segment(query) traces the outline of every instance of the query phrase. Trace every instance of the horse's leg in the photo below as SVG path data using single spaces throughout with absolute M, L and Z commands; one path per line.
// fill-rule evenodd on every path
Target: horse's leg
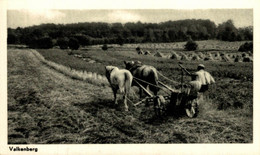
M 123 97 L 124 102 L 125 106 L 125 111 L 128 111 L 127 98 L 127 94 L 124 94 Z
M 114 99 L 114 103 L 117 104 L 118 104 L 117 101 L 117 90 L 115 89 L 113 89 Z

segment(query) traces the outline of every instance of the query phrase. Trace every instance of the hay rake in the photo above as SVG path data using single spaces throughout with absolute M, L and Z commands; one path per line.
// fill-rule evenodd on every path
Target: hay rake
M 179 110 L 184 111 L 188 117 L 193 118 L 197 116 L 198 114 L 198 101 L 197 96 L 193 96 L 189 94 L 189 87 L 183 88 L 183 79 L 182 77 L 181 85 L 181 89 L 174 89 L 160 81 L 158 81 L 159 86 L 156 86 L 150 83 L 134 77 L 134 79 L 133 79 L 137 84 L 148 96 L 135 103 L 134 106 L 138 106 L 139 104 L 144 103 L 148 105 L 153 102 L 155 115 L 160 116 L 166 113 L 167 112 L 174 112 L 178 113 L 181 112 L 176 110 Z M 142 86 L 139 82 L 143 82 L 161 89 L 161 88 L 165 88 L 167 91 L 167 95 L 154 95 L 150 93 L 147 89 Z M 183 72 L 182 75 L 183 77 Z

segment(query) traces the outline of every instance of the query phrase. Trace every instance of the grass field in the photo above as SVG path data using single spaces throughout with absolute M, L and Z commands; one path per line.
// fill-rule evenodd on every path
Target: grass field
M 169 115 L 162 118 L 157 118 L 153 116 L 153 106 L 146 107 L 142 105 L 134 107 L 129 103 L 130 108 L 128 112 L 123 111 L 123 103 L 116 107 L 113 103 L 113 98 L 111 89 L 106 85 L 99 85 L 82 80 L 75 79 L 56 70 L 41 62 L 30 49 L 8 49 L 8 144 L 53 144 L 68 143 L 74 144 L 91 143 L 252 143 L 253 137 L 253 63 L 213 62 L 204 61 L 207 70 L 213 74 L 217 82 L 215 88 L 210 91 L 209 99 L 202 100 L 199 108 L 200 112 L 197 118 L 188 118 L 184 116 L 176 117 Z M 114 65 L 123 68 L 123 60 L 139 60 L 146 64 L 153 65 L 162 73 L 166 76 L 176 81 L 180 81 L 180 75 L 181 71 L 176 60 L 150 56 L 140 55 L 136 53 L 134 45 L 126 45 L 116 47 L 107 51 L 103 51 L 98 47 L 87 47 L 89 50 L 81 50 L 73 52 L 95 61 L 94 64 L 69 54 L 65 51 L 56 49 L 44 50 L 37 50 L 43 55 L 45 59 L 68 67 L 77 70 L 82 71 L 95 72 L 104 76 L 104 65 Z M 199 61 L 182 61 L 189 71 L 195 71 L 197 63 L 203 63 Z M 173 84 L 162 78 L 159 79 L 174 87 Z M 156 45 L 161 46 L 168 48 L 166 45 Z M 223 52 L 227 49 L 223 49 L 218 45 Z M 225 47 L 230 45 L 225 42 Z M 190 80 L 186 76 L 184 80 Z

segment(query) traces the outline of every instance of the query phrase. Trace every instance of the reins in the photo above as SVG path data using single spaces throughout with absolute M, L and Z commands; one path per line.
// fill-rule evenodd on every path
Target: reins
M 169 92 L 163 89 L 165 87 L 160 87 L 151 83 L 145 81 L 135 77 L 134 78 L 133 76 L 134 80 L 140 81 L 147 84 L 155 87 L 160 89 L 169 94 Z M 139 83 L 139 85 L 140 85 L 140 84 Z
M 159 75 L 160 75 L 167 80 L 175 84 L 179 84 L 181 83 L 173 80 L 172 80 L 165 76 L 161 73 L 158 71 L 157 71 Z

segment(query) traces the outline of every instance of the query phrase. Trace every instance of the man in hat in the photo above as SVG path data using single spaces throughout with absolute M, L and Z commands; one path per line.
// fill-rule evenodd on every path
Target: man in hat
M 197 68 L 197 71 L 194 73 L 192 73 L 188 72 L 184 67 L 183 69 L 186 73 L 192 77 L 192 81 L 190 83 L 195 86 L 197 87 L 195 88 L 197 88 L 199 92 L 206 92 L 208 89 L 210 84 L 216 83 L 215 82 L 215 81 L 211 74 L 209 72 L 205 71 L 205 66 L 203 64 L 199 64 Z

